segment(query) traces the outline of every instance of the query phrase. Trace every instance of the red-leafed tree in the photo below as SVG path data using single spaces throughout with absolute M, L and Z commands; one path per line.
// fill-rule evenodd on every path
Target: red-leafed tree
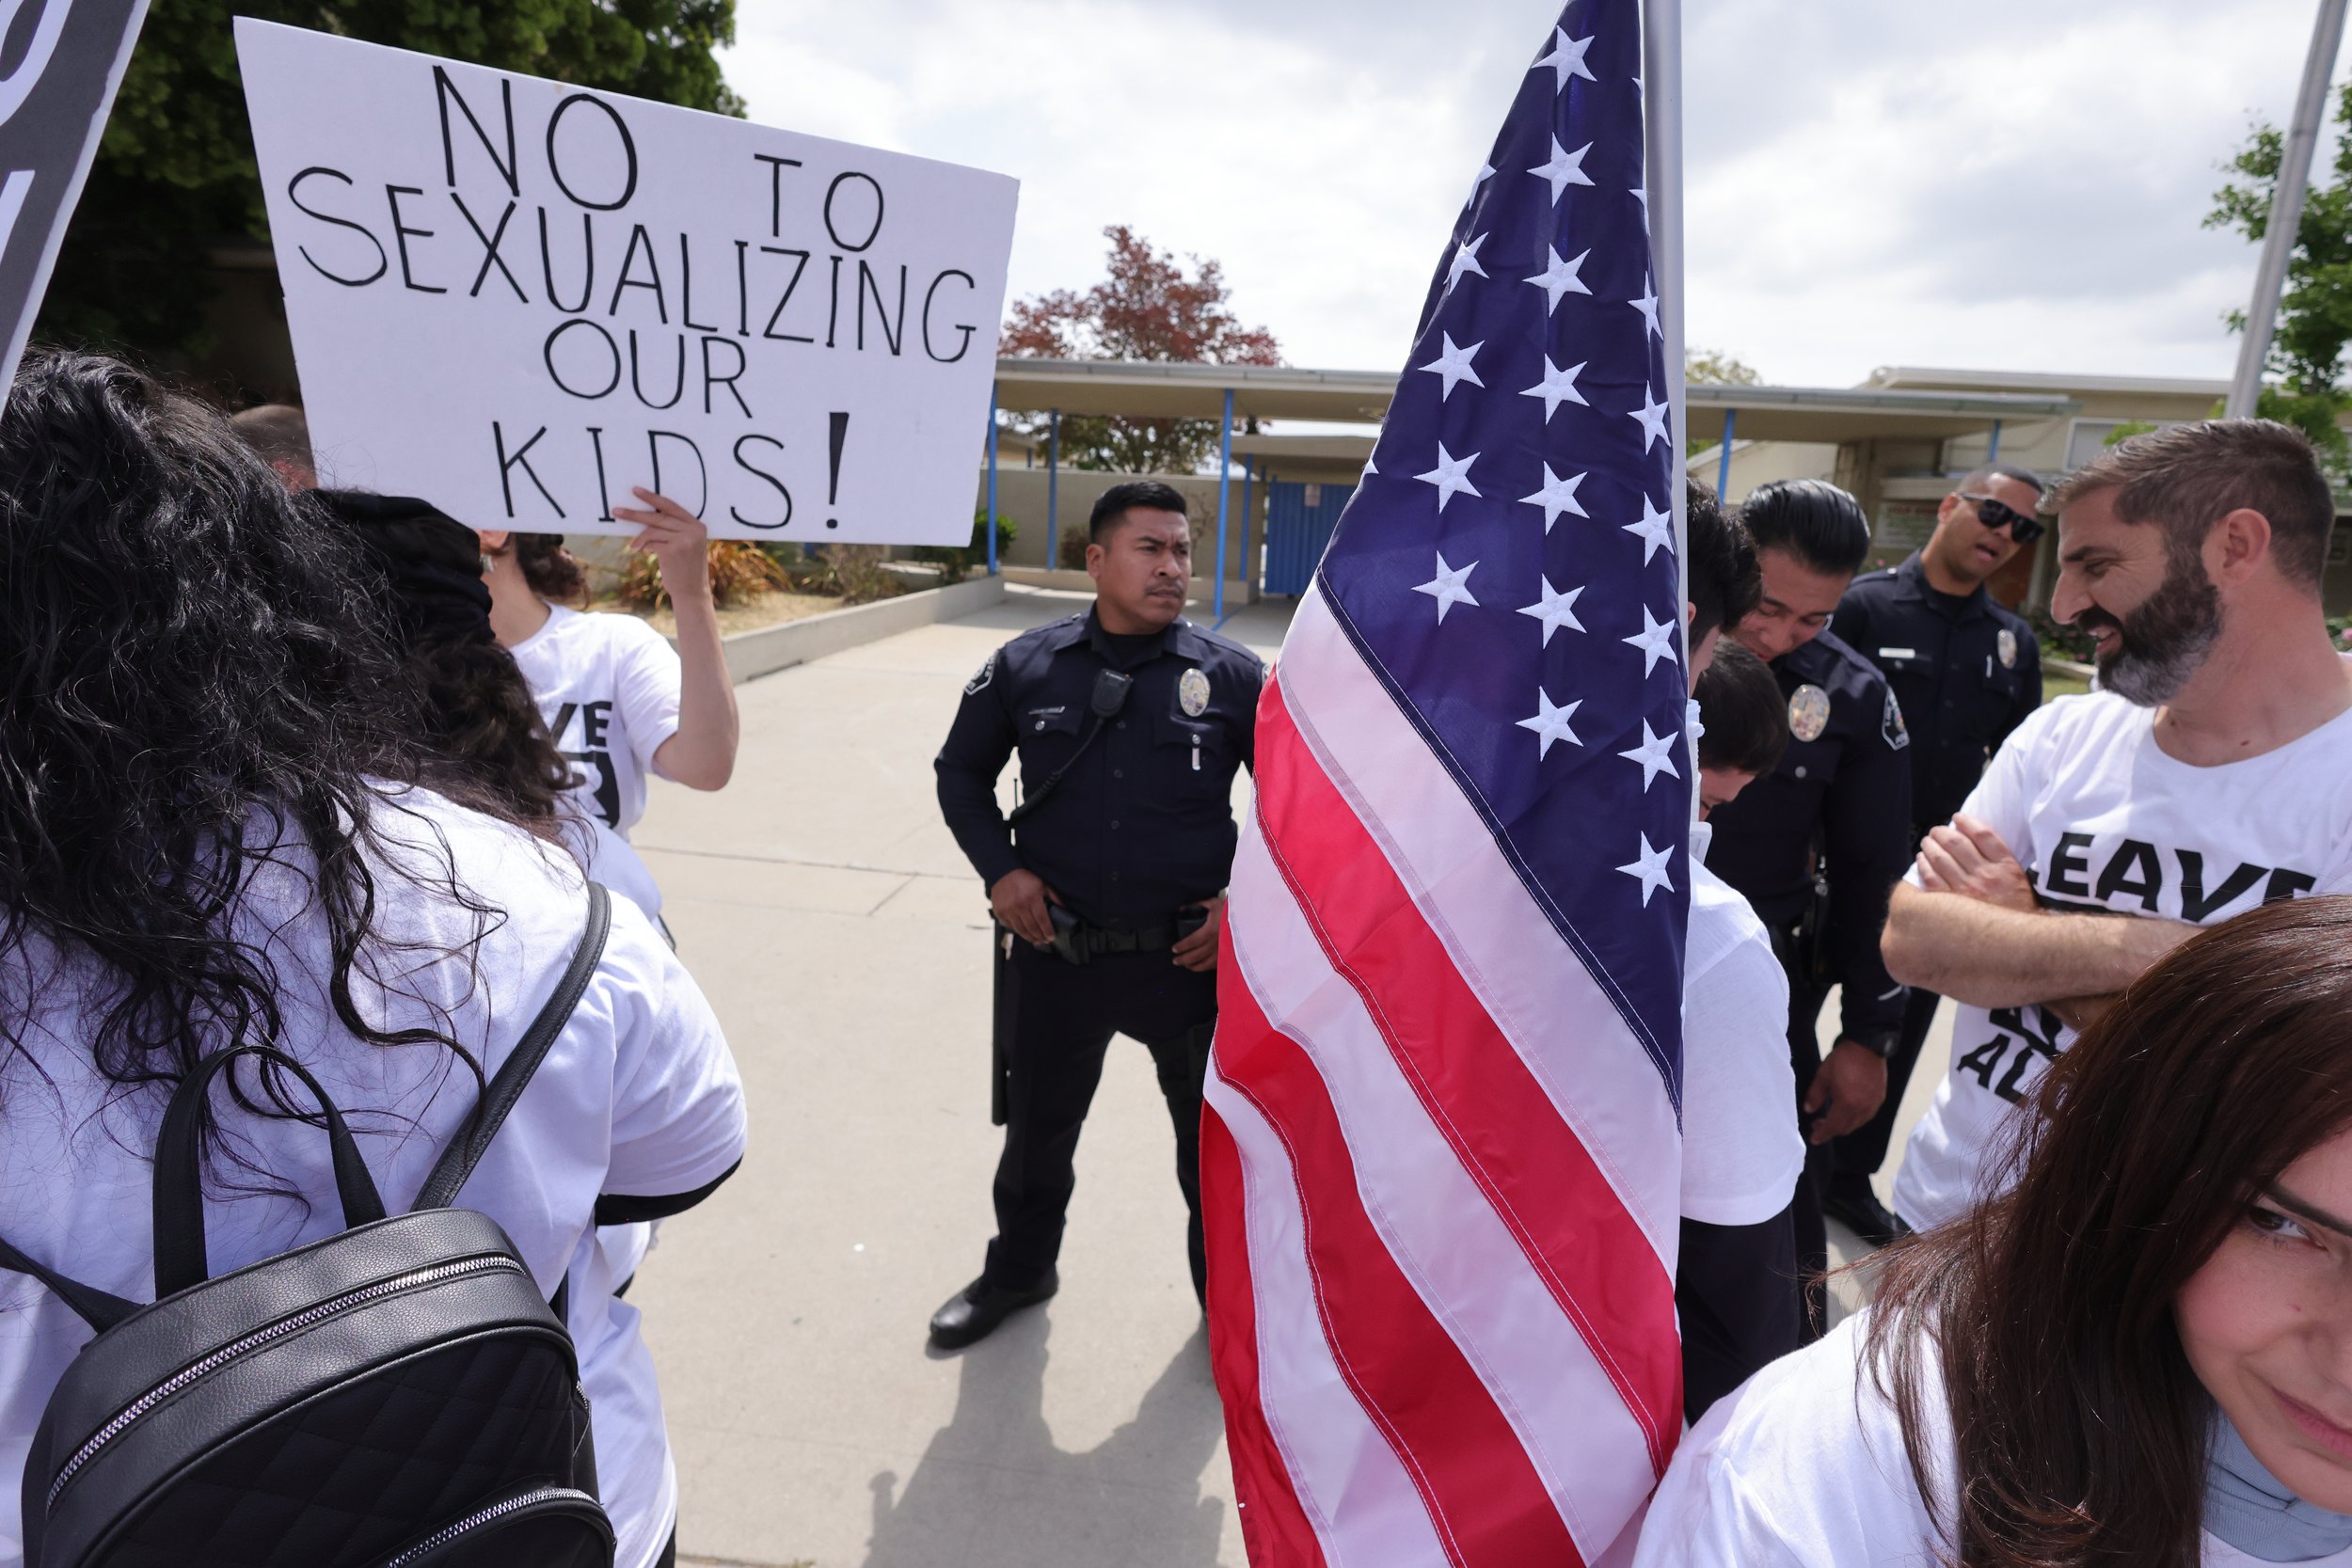
M 1014 303 L 1003 337 L 1003 353 L 1014 356 L 1274 366 L 1282 363 L 1277 340 L 1268 329 L 1243 325 L 1229 305 L 1230 290 L 1218 261 L 1194 256 L 1190 277 L 1174 253 L 1161 250 L 1122 224 L 1104 230 L 1110 244 L 1106 277 L 1082 293 L 1062 289 Z M 1074 416 L 1061 421 L 1063 460 L 1087 469 L 1179 473 L 1196 471 L 1216 450 L 1219 434 L 1215 420 Z

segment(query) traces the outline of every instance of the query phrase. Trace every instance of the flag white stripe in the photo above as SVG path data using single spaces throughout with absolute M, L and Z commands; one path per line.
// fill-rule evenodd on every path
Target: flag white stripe
M 1420 1493 L 1389 1442 L 1365 1413 L 1331 1355 L 1305 1249 L 1303 1220 L 1293 1165 L 1280 1139 L 1248 1099 L 1232 1087 L 1212 1061 L 1203 1094 L 1234 1140 L 1243 1176 L 1245 1221 L 1257 1326 L 1260 1410 L 1289 1470 L 1297 1498 L 1331 1568 L 1389 1568 L 1444 1564 L 1448 1560 Z
M 1654 1482 L 1645 1431 L 1579 1331 L 1437 1126 L 1393 1056 L 1357 990 L 1333 970 L 1253 825 L 1236 856 L 1231 908 L 1239 971 L 1269 1022 L 1304 1050 L 1324 1080 L 1356 1166 L 1359 1197 L 1390 1253 L 1438 1323 L 1461 1350 L 1519 1440 L 1582 1554 L 1596 1558 L 1615 1530 L 1585 1528 L 1580 1497 L 1597 1504 L 1597 1517 L 1610 1521 Z
M 1317 584 L 1299 603 L 1278 668 L 1291 715 L 1318 764 L 1358 813 L 1471 990 L 1600 1168 L 1671 1273 L 1678 1241 L 1680 1133 L 1671 1099 L 1652 1059 L 1579 957 L 1565 946 L 1495 843 L 1486 824 L 1333 620 Z

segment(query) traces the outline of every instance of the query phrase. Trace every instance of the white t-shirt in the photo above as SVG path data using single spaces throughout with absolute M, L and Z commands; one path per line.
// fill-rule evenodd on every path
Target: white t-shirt
M 643 1568 L 660 1552 L 675 1522 L 676 1491 L 653 1366 L 634 1308 L 613 1298 L 590 1218 L 599 1194 L 650 1196 L 690 1192 L 716 1180 L 741 1157 L 745 1128 L 739 1080 L 716 1020 L 697 988 L 642 913 L 617 898 L 604 955 L 579 1006 L 458 1199 L 503 1226 L 548 1295 L 569 1275 L 569 1321 L 592 1408 L 601 1493 L 619 1537 L 619 1568 Z M 392 1029 L 438 1022 L 494 1072 L 555 984 L 582 931 L 586 902 L 579 867 L 552 847 L 421 791 L 380 808 L 387 852 L 375 870 L 382 932 L 399 955 L 395 994 L 354 971 L 354 995 L 363 1014 Z M 0 962 L 0 985 L 34 998 L 21 1053 L 0 1059 L 0 1235 L 68 1275 L 134 1301 L 152 1300 L 151 1152 L 168 1093 L 160 1085 L 126 1090 L 99 1076 L 86 1054 L 87 969 L 35 941 Z M 280 978 L 281 1046 L 317 1074 L 350 1122 L 389 1210 L 405 1210 L 476 1093 L 472 1075 L 442 1047 L 361 1045 L 342 1028 L 325 995 L 326 927 L 309 901 L 299 856 L 257 872 L 239 916 L 240 936 L 264 949 Z M 311 1127 L 237 1113 L 217 1091 L 214 1102 L 250 1157 L 302 1197 L 221 1194 L 207 1203 L 208 1257 L 222 1273 L 331 1234 L 342 1227 L 326 1137 Z M 59 1375 L 91 1336 L 86 1324 L 32 1279 L 0 1272 L 0 1477 L 20 1475 L 39 1417 Z M 474 937 L 475 918 L 426 887 L 456 866 L 475 898 L 503 911 L 467 964 L 411 956 L 459 948 Z M 13 1482 L 0 1488 L 0 1568 L 21 1564 L 20 1502 Z
M 2028 873 L 2044 906 L 2215 925 L 2280 897 L 2352 890 L 2352 711 L 2268 753 L 2224 765 L 2198 768 L 2166 755 L 2153 737 L 2154 712 L 2108 692 L 2058 699 L 2034 713 L 2007 739 L 1963 810 L 1993 826 Z M 2040 1006 L 1994 1009 L 1959 1006 L 1949 1070 L 1911 1139 L 1894 1185 L 1893 1208 L 1916 1229 L 1945 1223 L 1979 1197 L 1980 1169 L 2012 1106 L 2028 1097 L 2046 1066 L 2074 1037 Z
M 654 753 L 678 728 L 683 671 L 678 656 L 659 632 L 632 614 L 580 612 L 550 605 L 548 620 L 536 633 L 509 650 L 520 667 L 559 750 L 576 764 L 576 791 L 589 813 L 625 839 L 644 813 Z
M 1925 1457 L 1938 1493 L 1932 1515 L 1905 1455 L 1899 1416 L 1861 1359 L 1869 1313 L 1851 1315 L 1820 1341 L 1762 1369 L 1737 1392 L 1718 1402 L 1684 1438 L 1647 1511 L 1632 1568 L 1939 1568 L 1948 1555 L 1953 1465 L 1949 1418 L 1934 1366 L 1921 1368 L 1926 1417 L 1934 1429 Z M 2209 1568 L 2241 1568 L 2257 1560 L 2203 1533 L 2202 1561 Z M 2351 1550 L 2304 1568 L 2352 1568 Z
M 1806 1152 L 1797 1129 L 1795 1089 L 1787 1035 L 1788 994 L 1785 973 L 1773 956 L 1766 930 L 1744 898 L 1703 866 L 1711 833 L 1707 823 L 1695 823 L 1690 839 L 1692 890 L 1685 960 L 1682 1215 L 1719 1227 L 1760 1224 L 1788 1207 Z

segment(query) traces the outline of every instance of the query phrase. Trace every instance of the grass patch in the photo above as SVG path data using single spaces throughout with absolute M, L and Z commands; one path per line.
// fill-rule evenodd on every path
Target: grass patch
M 2090 689 L 2087 681 L 2065 673 L 2045 670 L 2043 676 L 2043 703 L 2062 696 L 2088 694 Z

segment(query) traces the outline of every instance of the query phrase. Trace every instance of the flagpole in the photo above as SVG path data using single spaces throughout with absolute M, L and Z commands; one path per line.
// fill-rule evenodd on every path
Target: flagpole
M 2239 357 L 2224 413 L 2231 418 L 2249 418 L 2255 413 L 2262 377 L 2274 336 L 2285 273 L 2296 242 L 2311 165 L 2325 108 L 2328 84 L 2344 28 L 2347 0 L 2321 0 L 2294 117 L 2281 149 L 2281 159 Z
M 1678 0 L 1645 0 L 1643 10 L 1646 203 L 1655 272 L 1654 290 L 1660 300 L 1676 480 L 1671 485 L 1676 562 L 1682 582 L 1677 603 L 1688 603 L 1686 499 L 1679 471 L 1688 451 L 1685 380 L 1685 340 L 1681 86 L 1681 24 Z

